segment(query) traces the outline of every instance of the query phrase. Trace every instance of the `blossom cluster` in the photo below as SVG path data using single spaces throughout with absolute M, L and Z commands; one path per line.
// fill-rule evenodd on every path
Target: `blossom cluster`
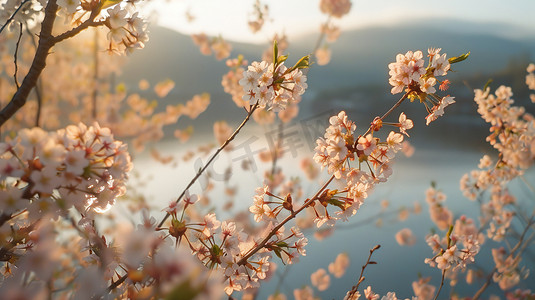
M 307 78 L 300 69 L 308 67 L 308 57 L 304 57 L 300 60 L 291 68 L 287 68 L 284 64 L 287 56 L 278 56 L 278 50 L 275 42 L 274 53 L 275 62 L 269 63 L 265 61 L 259 62 L 254 62 L 248 67 L 239 83 L 242 86 L 245 93 L 242 98 L 243 100 L 251 105 L 257 104 L 261 107 L 267 107 L 272 110 L 276 111 L 283 110 L 292 103 L 299 102 L 301 96 L 305 91 L 308 86 L 306 82 Z
M 106 5 L 102 6 L 98 1 L 93 1 L 89 2 L 77 0 L 58 0 L 57 3 L 60 8 L 60 14 L 64 15 L 66 19 L 70 21 L 74 24 L 80 24 L 88 18 L 93 18 L 97 21 L 101 21 L 108 29 L 107 37 L 109 42 L 107 51 L 110 53 L 123 53 L 130 54 L 133 50 L 144 48 L 145 44 L 148 40 L 147 22 L 139 14 L 136 10 L 136 5 L 140 0 L 124 1 L 124 5 L 115 1 L 111 7 L 103 12 L 101 10 L 111 5 Z
M 475 96 L 474 100 L 478 106 L 478 112 L 485 121 L 491 125 L 490 129 L 491 133 L 486 139 L 494 148 L 500 152 L 502 156 L 501 161 L 512 168 L 522 169 L 526 169 L 532 164 L 535 157 L 535 138 L 535 126 L 533 116 L 526 112 L 523 107 L 513 106 L 514 101 L 512 98 L 513 94 L 510 87 L 501 86 L 496 90 L 495 95 L 490 94 L 490 87 L 484 91 L 480 90 L 475 90 Z
M 237 58 L 233 59 L 227 59 L 226 64 L 230 69 L 227 73 L 223 75 L 221 83 L 225 92 L 231 95 L 234 102 L 238 107 L 244 107 L 246 103 L 243 99 L 245 92 L 243 88 L 239 82 L 243 77 L 245 69 L 242 67 L 247 66 L 248 62 L 246 59 L 245 61 L 241 55 Z
M 321 0 L 320 5 L 320 9 L 323 13 L 327 14 L 336 18 L 340 18 L 345 15 L 349 12 L 352 4 L 350 0 Z
M 398 151 L 402 150 L 403 134 L 414 125 L 404 113 L 400 113 L 399 122 L 393 125 L 400 128 L 400 132 L 391 131 L 383 142 L 371 133 L 364 136 L 354 136 L 355 125 L 343 111 L 329 119 L 330 125 L 326 130 L 324 137 L 317 139 L 314 160 L 337 179 L 342 179 L 346 181 L 346 187 L 341 191 L 332 191 L 321 196 L 319 200 L 322 205 L 326 207 L 330 204 L 340 207 L 341 211 L 336 212 L 337 216 L 330 216 L 326 210 L 324 216 L 317 215 L 318 227 L 325 223 L 333 225 L 336 219 L 346 220 L 350 216 L 354 215 L 377 183 L 386 182 L 392 172 L 391 164 L 393 159 Z M 382 123 L 381 119 L 376 119 L 372 132 L 380 129 Z M 357 166 L 351 166 L 350 161 L 357 161 Z
M 84 214 L 90 211 L 100 212 L 109 209 L 117 197 L 124 194 L 127 173 L 132 167 L 126 145 L 114 139 L 109 129 L 99 127 L 96 123 L 89 128 L 81 123 L 50 133 L 39 128 L 23 129 L 12 141 L 0 144 L 0 175 L 3 196 L 0 209 L 3 214 L 10 215 L 27 208 L 30 219 L 35 220 L 45 213 L 55 217 L 66 212 L 69 208 L 74 207 Z
M 528 65 L 527 69 L 528 75 L 526 75 L 526 84 L 530 90 L 535 90 L 535 73 L 534 75 L 535 69 L 535 64 L 533 63 L 532 63 Z M 531 100 L 534 104 L 535 102 L 535 94 L 531 94 L 530 97 Z
M 443 204 L 446 199 L 446 195 L 432 187 L 430 187 L 426 192 L 426 201 L 429 205 L 429 214 L 431 219 L 440 230 L 447 230 L 453 223 L 453 215 L 451 211 Z
M 128 5 L 124 6 L 117 5 L 112 8 L 107 10 L 108 16 L 105 20 L 105 24 L 109 29 L 108 38 L 109 42 L 108 51 L 111 52 L 125 53 L 129 54 L 134 50 L 144 48 L 145 44 L 148 41 L 147 22 L 136 12 L 130 15 L 128 6 L 129 5 L 135 5 L 136 1 L 128 1 Z M 73 3 L 77 1 L 69 1 Z
M 229 56 L 232 49 L 231 45 L 227 42 L 221 37 L 215 37 L 209 38 L 204 32 L 199 34 L 194 34 L 191 36 L 194 43 L 200 48 L 200 52 L 204 55 L 211 55 L 213 52 L 217 60 L 221 60 Z
M 267 4 L 263 4 L 258 0 L 254 2 L 254 9 L 252 13 L 251 12 L 251 17 L 252 17 L 250 21 L 248 21 L 248 26 L 252 33 L 256 33 L 261 30 L 266 20 L 269 20 L 269 7 Z
M 440 54 L 441 49 L 429 48 L 428 53 L 429 61 L 427 67 L 425 64 L 422 51 L 409 51 L 405 54 L 398 54 L 395 62 L 388 64 L 390 77 L 389 82 L 393 87 L 391 90 L 392 94 L 401 93 L 405 87 L 411 101 L 417 98 L 425 105 L 429 114 L 426 118 L 428 124 L 436 119 L 444 113 L 444 108 L 455 102 L 451 96 L 441 97 L 437 96 L 435 85 L 440 82 L 440 90 L 446 90 L 449 86 L 449 80 L 438 81 L 437 76 L 445 76 L 451 68 L 450 60 L 446 59 L 446 54 Z M 458 58 L 454 58 L 452 62 L 460 61 Z M 466 55 L 462 57 L 466 58 Z
M 19 9 L 20 13 L 15 14 L 13 20 L 9 25 L 14 24 L 15 22 L 23 24 L 34 21 L 41 15 L 41 11 L 47 2 L 43 0 L 20 1 L 16 0 L 8 0 L 0 2 L 0 23 L 5 24 L 8 19 L 14 14 L 17 9 Z
M 521 256 L 513 256 L 508 253 L 503 247 L 492 249 L 492 255 L 494 262 L 496 266 L 496 271 L 493 275 L 493 281 L 498 283 L 499 287 L 503 290 L 508 290 L 510 289 L 519 283 L 521 279 L 525 279 L 529 274 L 529 270 L 524 268 L 520 268 Z
M 441 239 L 437 233 L 428 237 L 426 241 L 433 251 L 435 255 L 433 258 L 426 258 L 425 263 L 442 270 L 447 270 L 451 268 L 454 272 L 457 269 L 465 269 L 467 263 L 471 263 L 475 261 L 475 255 L 479 254 L 480 245 L 477 239 L 473 235 L 463 236 L 447 235 Z M 459 246 L 462 242 L 462 247 Z
M 237 228 L 236 223 L 232 221 L 219 221 L 214 213 L 207 214 L 200 222 L 188 222 L 179 216 L 179 211 L 196 202 L 198 198 L 194 195 L 187 195 L 180 203 L 172 202 L 166 210 L 172 216 L 169 234 L 176 239 L 178 243 L 187 242 L 193 254 L 207 267 L 221 269 L 226 278 L 225 292 L 229 295 L 236 291 L 259 287 L 259 280 L 264 279 L 272 273 L 275 265 L 270 262 L 272 251 L 285 262 L 290 264 L 298 261 L 298 255 L 306 255 L 305 247 L 307 240 L 296 226 L 287 233 L 283 226 L 278 230 L 276 235 L 266 243 L 265 248 L 251 255 L 250 251 L 275 227 L 271 221 L 261 232 L 251 236 L 242 230 Z
M 521 176 L 533 163 L 534 157 L 534 117 L 526 111 L 524 107 L 513 106 L 512 91 L 510 87 L 500 86 L 493 95 L 488 87 L 483 90 L 475 90 L 474 100 L 478 106 L 478 112 L 485 121 L 490 124 L 490 134 L 486 139 L 499 153 L 498 161 L 494 161 L 489 155 L 484 155 L 481 159 L 477 170 L 472 171 L 461 178 L 460 185 L 464 195 L 472 201 L 477 199 L 480 203 L 481 209 L 480 223 L 484 226 L 488 226 L 486 233 L 488 238 L 498 242 L 505 241 L 510 242 L 505 238 L 515 231 L 512 225 L 515 218 L 522 218 L 522 213 L 517 210 L 518 203 L 516 198 L 511 192 L 508 186 L 511 180 Z M 514 250 L 522 245 L 522 237 L 517 245 L 512 249 L 507 250 L 502 247 L 492 248 L 492 255 L 496 267 L 492 275 L 493 280 L 504 290 L 508 290 L 519 283 L 521 279 L 527 275 L 528 271 L 519 265 L 522 259 L 521 251 Z M 526 83 L 530 89 L 533 81 L 532 74 L 535 68 L 531 63 L 527 70 Z
M 13 273 L 2 282 L 0 294 L 20 293 L 21 278 L 33 271 L 39 281 L 48 282 L 56 272 L 70 272 L 74 261 L 79 258 L 78 253 L 85 251 L 87 262 L 98 261 L 103 270 L 112 275 L 116 264 L 113 253 L 103 238 L 98 235 L 93 224 L 96 213 L 101 213 L 109 209 L 115 202 L 116 198 L 125 194 L 127 175 L 132 167 L 126 144 L 116 140 L 108 128 L 101 128 L 97 123 L 88 127 L 82 123 L 52 132 L 47 132 L 38 127 L 20 130 L 16 136 L 6 142 L 0 143 L 0 230 L 1 234 L 0 247 L 7 270 L 15 265 Z M 56 241 L 58 225 L 51 221 L 60 222 L 68 219 L 79 231 L 81 240 L 78 245 L 76 239 L 69 242 L 67 246 Z M 36 284 L 27 290 L 31 298 L 46 290 Z M 88 278 L 81 274 L 96 274 L 96 269 L 88 268 L 78 274 L 77 278 Z M 79 223 L 71 219 L 75 211 L 80 217 Z M 64 240 L 65 236 L 57 239 Z

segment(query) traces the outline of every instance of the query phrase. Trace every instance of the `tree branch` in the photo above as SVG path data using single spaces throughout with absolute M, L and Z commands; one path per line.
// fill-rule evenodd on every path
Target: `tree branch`
M 188 189 L 193 185 L 200 176 L 207 168 L 217 156 L 235 137 L 247 122 L 255 110 L 259 107 L 258 103 L 257 103 L 249 109 L 251 110 L 248 113 L 248 114 L 242 122 L 230 137 L 221 145 L 204 166 L 204 167 L 200 169 L 194 177 L 182 192 L 178 198 L 177 198 L 176 202 L 179 202 L 185 194 Z M 158 225 L 157 227 L 162 227 L 165 222 L 170 215 L 168 212 Z
M 45 9 L 45 16 L 41 26 L 39 42 L 34 59 L 30 68 L 20 87 L 14 95 L 8 105 L 0 111 L 0 127 L 15 114 L 21 107 L 25 105 L 28 96 L 30 92 L 35 86 L 38 78 L 46 65 L 46 59 L 50 49 L 54 44 L 52 33 L 53 24 L 55 20 L 58 7 L 56 0 L 50 0 Z
M 240 259 L 237 264 L 242 265 L 246 264 L 248 259 L 257 252 L 264 247 L 271 237 L 275 235 L 279 229 L 292 219 L 299 213 L 317 199 L 332 181 L 336 176 L 332 175 L 329 180 L 326 181 L 324 185 L 320 188 L 314 196 L 306 201 L 301 207 L 293 212 L 287 217 L 272 229 L 270 233 L 256 246 L 250 250 L 249 250 L 247 254 Z
M 54 39 L 54 43 L 58 43 L 66 39 L 73 37 L 78 34 L 82 31 L 90 27 L 97 27 L 105 24 L 105 22 L 103 21 L 94 21 L 95 16 L 96 18 L 96 13 L 92 12 L 90 18 L 88 19 L 78 26 L 53 38 Z
M 22 23 L 19 23 L 19 34 L 15 49 L 14 54 L 14 68 L 15 66 L 14 75 L 14 80 L 18 90 L 19 87 L 20 89 L 20 86 L 17 77 L 18 69 L 18 65 L 17 61 L 18 51 L 20 43 L 23 33 L 23 27 Z
M 358 280 L 356 285 L 352 287 L 352 288 L 348 293 L 346 297 L 347 299 L 351 299 L 352 296 L 357 292 L 360 285 L 365 279 L 363 275 L 366 267 L 371 264 L 376 264 L 376 262 L 370 260 L 374 252 L 375 251 L 380 248 L 380 244 L 373 247 L 375 248 L 370 249 L 369 257 L 368 258 L 365 264 L 361 268 L 361 272 Z
M 25 4 L 29 2 L 31 0 L 24 0 L 14 12 L 8 19 L 4 25 L 0 28 L 0 33 L 4 30 L 11 21 L 13 21 L 13 20 L 16 15 L 21 9 L 24 5 Z
M 14 95 L 8 105 L 0 111 L 0 127 L 16 113 L 21 107 L 25 105 L 28 96 L 30 92 L 35 86 L 39 77 L 46 65 L 46 59 L 51 48 L 57 43 L 69 38 L 73 37 L 82 31 L 90 27 L 94 27 L 104 25 L 106 21 L 94 21 L 100 10 L 98 8 L 91 11 L 90 17 L 80 25 L 72 29 L 57 36 L 52 36 L 52 30 L 58 8 L 56 0 L 49 0 L 45 9 L 45 16 L 41 26 L 41 31 L 39 35 L 39 43 L 31 66 L 20 87 Z

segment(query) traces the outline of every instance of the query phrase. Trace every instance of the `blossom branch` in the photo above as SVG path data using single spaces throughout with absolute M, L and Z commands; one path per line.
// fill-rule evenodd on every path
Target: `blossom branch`
M 282 221 L 271 230 L 268 234 L 260 243 L 250 250 L 249 250 L 247 254 L 240 259 L 237 264 L 240 265 L 245 265 L 250 257 L 260 250 L 264 247 L 271 237 L 275 235 L 279 229 L 295 217 L 299 213 L 313 202 L 319 198 L 322 193 L 332 181 L 335 177 L 333 174 L 325 183 L 316 193 L 313 197 L 309 199 L 298 209 L 294 211 Z
M 278 147 L 282 144 L 283 136 L 284 124 L 280 119 L 279 121 L 277 141 L 275 145 L 275 149 L 272 153 L 272 162 L 271 175 L 273 176 L 275 173 L 278 157 Z M 319 48 L 321 44 L 321 43 L 325 37 L 326 33 L 322 30 L 319 35 L 311 55 L 316 55 L 315 53 Z M 325 23 L 326 24 L 330 23 L 331 18 L 330 14 Z M 308 68 L 305 73 L 308 74 Z
M 520 249 L 520 247 L 524 245 L 523 244 L 525 237 L 528 231 L 535 222 L 535 211 L 533 211 L 531 216 L 521 235 L 517 244 L 511 250 L 509 254 L 506 259 L 513 257 L 516 251 Z M 487 276 L 487 280 L 476 293 L 472 298 L 473 300 L 477 300 L 490 284 L 494 274 L 497 270 L 496 266 L 490 273 L 488 277 Z M 520 257 L 522 250 L 526 250 L 525 246 L 518 254 Z
M 235 137 L 240 131 L 248 121 L 255 110 L 259 107 L 258 103 L 251 106 L 249 111 L 246 117 L 233 133 L 216 151 L 205 165 L 204 167 L 200 169 L 187 186 L 182 192 L 177 199 L 176 202 L 179 202 L 190 188 L 219 154 Z M 108 286 L 107 292 L 111 292 L 122 284 L 127 278 L 127 274 L 125 274 Z M 169 212 L 167 212 L 163 219 L 160 222 L 156 228 L 162 227 L 165 222 L 170 216 Z
M 98 14 L 98 10 L 93 10 L 90 15 L 89 19 L 88 19 L 78 26 L 53 38 L 54 39 L 54 43 L 57 43 L 69 38 L 73 37 L 80 33 L 82 31 L 90 27 L 97 27 L 103 25 L 105 25 L 105 21 L 94 21 L 94 19 Z
M 17 60 L 19 47 L 20 43 L 23 33 L 23 27 L 22 23 L 19 23 L 19 34 L 16 45 L 14 53 L 14 75 L 14 80 L 18 90 L 20 87 L 17 77 L 18 69 L 18 65 Z
M 93 50 L 94 60 L 94 74 L 93 79 L 94 83 L 92 95 L 92 118 L 96 120 L 97 116 L 97 105 L 98 87 L 98 83 L 99 67 L 98 69 L 99 61 L 98 41 L 99 37 L 98 30 L 94 30 L 94 46 Z
M 309 199 L 298 209 L 294 211 L 282 221 L 274 227 L 264 239 L 237 262 L 240 265 L 244 265 L 250 257 L 263 248 L 272 236 L 274 236 L 279 229 L 292 219 L 305 208 L 309 206 L 313 202 L 319 198 L 321 194 L 335 177 L 333 174 L 330 179 L 323 185 L 313 197 Z M 385 118 L 391 113 L 398 107 L 399 107 L 404 100 L 409 96 L 409 92 L 407 92 L 381 117 L 381 121 Z M 367 133 L 373 129 L 373 125 L 371 125 L 366 133 Z

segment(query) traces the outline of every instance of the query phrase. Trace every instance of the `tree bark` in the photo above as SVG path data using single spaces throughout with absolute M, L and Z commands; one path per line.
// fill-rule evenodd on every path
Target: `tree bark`
M 36 86 L 37 80 L 42 72 L 46 65 L 46 59 L 49 53 L 50 48 L 55 44 L 54 38 L 52 35 L 52 30 L 58 8 L 56 0 L 49 0 L 45 9 L 45 15 L 41 27 L 41 31 L 39 37 L 39 42 L 34 59 L 28 73 L 23 80 L 21 86 L 13 96 L 11 100 L 0 112 L 0 127 L 16 113 L 21 107 L 25 105 L 28 96 L 32 89 Z

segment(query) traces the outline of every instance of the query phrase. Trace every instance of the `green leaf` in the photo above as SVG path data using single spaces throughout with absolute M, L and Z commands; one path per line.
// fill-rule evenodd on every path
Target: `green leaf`
M 215 243 L 212 247 L 211 252 L 213 255 L 218 256 L 222 256 L 223 254 L 223 252 L 220 247 L 216 244 Z
M 277 58 L 278 60 L 278 47 L 277 40 L 274 40 L 273 45 L 273 62 L 276 67 L 278 63 Z
M 275 244 L 275 245 L 282 248 L 283 247 L 288 248 L 288 244 L 285 242 L 281 241 Z
M 101 9 L 105 9 L 116 4 L 120 3 L 123 0 L 104 0 L 100 2 L 100 5 Z
M 451 245 L 451 234 L 453 230 L 453 225 L 450 225 L 450 226 L 446 235 L 447 239 L 447 243 L 448 249 Z
M 486 90 L 490 85 L 493 81 L 493 79 L 489 79 L 486 83 L 483 88 L 483 91 L 487 91 Z
M 278 62 L 279 64 L 287 60 L 288 56 L 289 55 L 280 55 L 282 56 L 278 57 Z
M 345 202 L 343 202 L 343 201 L 332 198 L 328 200 L 328 203 L 332 205 L 336 206 L 343 210 L 345 210 Z
M 274 248 L 273 250 L 277 256 L 278 257 L 280 258 L 284 265 L 284 261 L 281 255 L 281 251 L 280 248 Z
M 457 57 L 452 57 L 448 59 L 449 63 L 452 64 L 460 62 L 466 60 L 470 54 L 470 52 L 461 55 Z
M 290 72 L 296 69 L 308 68 L 310 64 L 310 56 L 308 55 L 303 57 L 290 69 Z

